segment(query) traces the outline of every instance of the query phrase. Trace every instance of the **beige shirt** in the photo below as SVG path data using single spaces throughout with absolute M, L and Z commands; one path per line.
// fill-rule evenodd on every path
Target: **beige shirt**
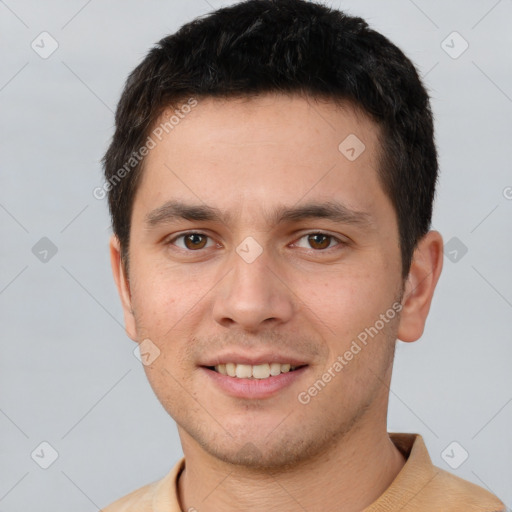
M 362 512 L 478 512 L 506 512 L 505 506 L 497 497 L 480 487 L 433 465 L 421 435 L 402 433 L 389 433 L 390 438 L 405 457 L 406 463 L 386 491 L 372 504 Z M 183 457 L 164 478 L 131 493 L 107 507 L 103 512 L 183 512 L 179 506 L 177 488 L 178 478 L 186 463 Z M 319 510 L 324 510 L 320 504 Z

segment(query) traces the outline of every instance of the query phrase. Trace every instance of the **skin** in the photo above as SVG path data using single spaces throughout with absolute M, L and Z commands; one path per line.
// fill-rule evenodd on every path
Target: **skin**
M 408 279 L 402 281 L 397 216 L 377 177 L 378 155 L 378 126 L 348 105 L 342 109 L 327 101 L 275 94 L 249 99 L 204 99 L 150 152 L 134 202 L 129 251 L 129 277 L 122 261 L 117 237 L 111 239 L 112 269 L 123 304 L 127 334 L 137 342 L 149 338 L 161 353 L 145 370 L 154 392 L 177 424 L 187 465 L 178 482 L 179 498 L 182 510 L 215 511 L 303 511 L 330 510 L 359 511 L 379 498 L 406 463 L 388 436 L 386 422 L 395 340 L 410 342 L 421 337 L 442 265 L 442 236 L 431 230 L 417 245 Z M 230 347 L 257 354 L 267 349 L 301 358 L 309 366 L 293 384 L 269 398 L 255 400 L 230 397 L 213 384 L 200 366 L 204 359 Z M 296 206 L 310 202 L 337 201 L 369 215 L 369 225 L 356 225 L 316 217 L 278 224 L 268 223 L 267 213 L 280 206 Z M 372 326 L 397 300 L 403 308 L 306 406 L 296 398 L 322 376 L 365 328 Z M 231 216 L 222 222 L 178 219 L 149 227 L 147 215 L 171 199 L 214 207 Z M 349 161 L 337 148 L 349 134 L 356 134 L 367 148 L 355 161 Z M 249 264 L 235 250 L 250 235 L 261 245 L 262 253 Z M 196 229 L 207 236 L 195 239 L 199 249 L 177 236 Z M 320 232 L 334 238 L 312 239 L 306 235 Z

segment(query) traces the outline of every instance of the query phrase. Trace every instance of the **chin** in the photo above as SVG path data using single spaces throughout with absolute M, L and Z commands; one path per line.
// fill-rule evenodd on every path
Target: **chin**
M 310 462 L 315 458 L 324 456 L 331 449 L 339 433 L 319 432 L 310 432 L 302 425 L 302 429 L 293 431 L 283 429 L 278 433 L 278 429 L 268 432 L 251 432 L 248 428 L 242 435 L 230 437 L 229 435 L 211 436 L 204 432 L 195 432 L 193 437 L 203 450 L 213 457 L 228 464 L 248 469 L 273 471 L 290 469 L 304 463 Z
M 232 465 L 250 469 L 260 470 L 275 470 L 297 465 L 302 460 L 308 458 L 304 451 L 300 450 L 293 446 L 287 445 L 282 445 L 276 449 L 275 445 L 270 447 L 266 446 L 261 451 L 253 442 L 248 441 L 240 449 L 235 451 L 231 448 L 222 449 L 218 447 L 209 447 L 209 454 L 224 462 Z M 301 441 L 297 446 L 303 444 Z

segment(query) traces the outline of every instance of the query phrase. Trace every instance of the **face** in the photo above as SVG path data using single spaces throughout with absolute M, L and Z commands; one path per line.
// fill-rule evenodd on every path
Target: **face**
M 378 181 L 378 127 L 362 115 L 332 103 L 278 95 L 267 95 L 253 99 L 204 99 L 149 152 L 134 203 L 129 251 L 129 281 L 121 274 L 118 281 L 124 302 L 127 333 L 148 348 L 147 376 L 162 405 L 177 422 L 184 449 L 196 449 L 210 456 L 239 465 L 274 467 L 309 460 L 324 453 L 352 429 L 385 421 L 392 361 L 400 320 L 402 282 L 396 213 Z M 238 377 L 222 374 L 237 371 Z

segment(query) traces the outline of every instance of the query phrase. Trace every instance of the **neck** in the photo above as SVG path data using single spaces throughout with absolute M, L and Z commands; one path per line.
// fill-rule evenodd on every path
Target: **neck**
M 270 512 L 286 510 L 291 512 L 309 510 L 342 510 L 346 512 L 360 511 L 378 499 L 390 485 L 405 463 L 404 457 L 391 441 L 385 427 L 378 432 L 360 425 L 357 429 L 349 432 L 330 447 L 328 452 L 312 460 L 293 467 L 280 468 L 264 471 L 231 465 L 209 455 L 190 438 L 182 439 L 186 465 L 178 483 L 178 494 L 182 511 L 197 510 L 208 512 L 250 510 L 256 512 Z

